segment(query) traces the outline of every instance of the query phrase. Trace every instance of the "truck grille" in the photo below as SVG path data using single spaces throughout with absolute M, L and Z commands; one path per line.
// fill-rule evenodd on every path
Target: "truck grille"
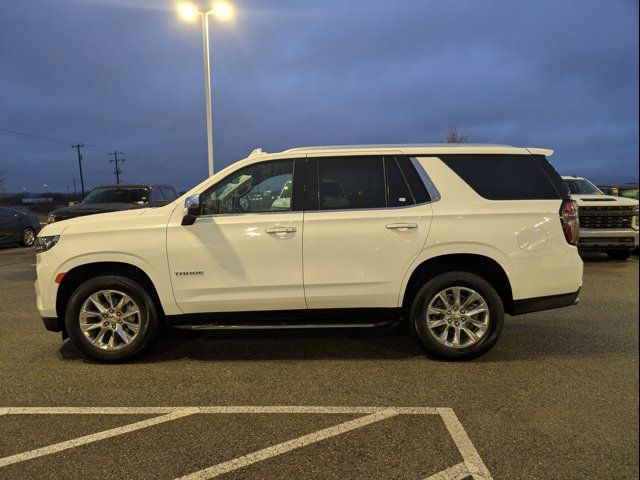
M 606 229 L 617 228 L 630 228 L 632 224 L 632 219 L 635 211 L 635 207 L 607 206 L 588 206 L 579 208 L 580 227 L 585 228 Z

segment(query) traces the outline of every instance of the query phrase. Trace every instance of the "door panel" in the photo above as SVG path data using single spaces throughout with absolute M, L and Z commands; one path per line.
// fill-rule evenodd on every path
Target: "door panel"
M 187 313 L 292 309 L 305 309 L 302 272 L 302 250 L 303 216 L 302 212 L 280 213 L 263 213 L 199 218 L 193 226 L 180 226 L 182 213 L 178 212 L 177 218 L 173 219 L 169 227 L 167 240 L 169 263 L 175 298 L 181 310 Z M 281 230 L 271 233 L 272 229 Z
M 305 235 L 303 252 L 305 292 L 308 308 L 354 308 L 397 307 L 400 286 L 408 267 L 422 250 L 430 227 L 432 212 L 430 203 L 412 207 L 366 210 L 343 210 L 306 212 L 304 220 Z

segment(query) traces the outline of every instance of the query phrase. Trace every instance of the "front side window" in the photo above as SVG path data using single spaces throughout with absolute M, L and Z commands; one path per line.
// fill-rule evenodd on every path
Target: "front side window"
M 293 170 L 294 160 L 280 160 L 260 163 L 248 166 L 233 173 L 206 191 L 203 195 L 203 215 L 215 215 L 283 211 L 291 211 L 291 203 L 293 183 Z
M 386 204 L 385 197 L 385 187 L 383 157 L 353 157 L 336 157 L 320 158 L 318 162 L 318 175 L 319 204 L 320 210 L 347 209 L 385 208 Z

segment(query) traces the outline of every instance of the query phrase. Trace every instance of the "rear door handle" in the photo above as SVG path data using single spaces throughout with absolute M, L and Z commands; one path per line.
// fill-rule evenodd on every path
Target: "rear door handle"
M 387 224 L 386 227 L 388 229 L 411 229 L 416 228 L 419 226 L 415 223 L 390 223 L 392 224 Z
M 296 227 L 269 227 L 265 229 L 266 234 L 267 233 L 292 233 L 297 231 Z

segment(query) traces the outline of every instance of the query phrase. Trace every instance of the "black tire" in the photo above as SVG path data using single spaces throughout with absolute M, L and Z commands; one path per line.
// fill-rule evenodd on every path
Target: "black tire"
M 21 245 L 25 247 L 32 247 L 35 245 L 36 239 L 36 231 L 31 228 L 25 228 L 22 233 L 21 238 Z
M 631 250 L 612 250 L 607 252 L 607 254 L 610 260 L 621 261 L 627 260 L 631 255 Z
M 493 347 L 501 334 L 504 323 L 504 308 L 502 300 L 491 284 L 481 277 L 473 273 L 461 271 L 455 271 L 442 274 L 428 280 L 418 292 L 413 302 L 410 313 L 410 323 L 414 334 L 429 355 L 440 359 L 451 360 L 469 360 L 483 355 Z M 487 330 L 477 343 L 467 347 L 461 348 L 449 347 L 438 342 L 428 329 L 426 319 L 426 311 L 431 301 L 441 291 L 456 286 L 470 288 L 482 296 L 486 302 L 489 312 L 489 317 Z
M 157 334 L 160 321 L 157 308 L 153 299 L 141 283 L 131 278 L 113 275 L 106 275 L 93 278 L 80 285 L 73 293 L 70 298 L 65 311 L 65 321 L 66 329 L 72 341 L 86 356 L 104 363 L 117 363 L 127 360 L 140 353 L 152 344 Z M 115 290 L 126 294 L 135 302 L 140 312 L 139 318 L 140 330 L 131 343 L 118 350 L 109 351 L 100 349 L 91 344 L 82 332 L 80 327 L 79 314 L 83 304 L 92 294 L 105 289 Z

